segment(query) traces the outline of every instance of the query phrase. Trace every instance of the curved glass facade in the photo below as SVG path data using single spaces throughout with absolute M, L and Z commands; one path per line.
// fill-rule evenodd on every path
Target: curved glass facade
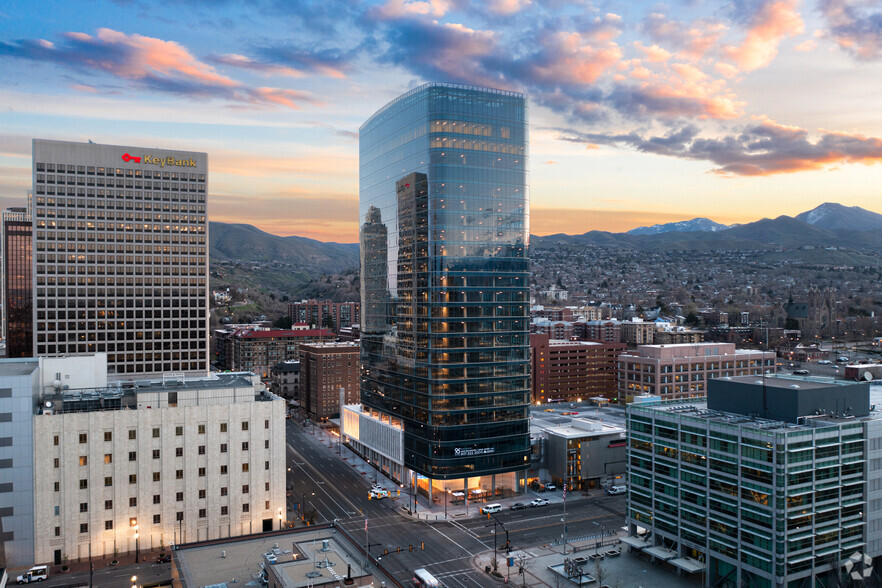
M 527 469 L 529 456 L 529 228 L 527 102 L 523 94 L 451 84 L 426 84 L 403 95 L 376 112 L 360 129 L 360 177 L 362 353 L 362 405 L 401 420 L 404 428 L 404 465 L 432 479 L 451 479 Z

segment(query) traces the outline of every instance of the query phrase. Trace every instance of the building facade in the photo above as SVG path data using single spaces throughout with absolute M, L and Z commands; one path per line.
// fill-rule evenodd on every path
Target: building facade
M 2 257 L 2 311 L 3 335 L 6 341 L 6 357 L 12 358 L 33 357 L 33 313 L 32 220 L 26 208 L 10 208 L 2 213 L 2 233 L 2 242 L 0 246 Z
M 532 403 L 545 404 L 551 402 L 581 402 L 590 398 L 602 396 L 610 400 L 616 399 L 618 368 L 618 356 L 625 351 L 626 346 L 621 343 L 606 343 L 582 341 L 567 341 L 551 339 L 548 334 L 531 334 L 532 392 Z
M 586 340 L 599 341 L 611 343 L 620 343 L 622 339 L 620 322 L 614 319 L 606 320 L 592 320 L 582 323 L 576 323 L 574 326 L 574 334 L 579 337 Z
M 750 376 L 711 381 L 707 401 L 641 403 L 628 406 L 628 537 L 623 541 L 690 574 L 701 575 L 704 586 L 802 587 L 838 585 L 844 562 L 856 552 L 876 559 L 882 552 L 882 510 L 877 499 L 882 481 L 882 418 L 870 410 L 868 385 L 771 378 L 762 381 Z
M 303 300 L 299 302 L 293 302 L 289 304 L 289 314 L 294 324 L 305 323 L 314 328 L 327 328 L 339 334 L 342 329 L 349 328 L 353 325 L 360 323 L 359 302 L 333 302 L 329 300 L 322 301 L 312 300 Z
M 273 393 L 286 399 L 300 402 L 300 388 L 301 364 L 299 360 L 290 360 L 279 362 L 270 369 L 270 386 Z
M 343 405 L 357 403 L 360 396 L 360 379 L 359 344 L 354 342 L 331 342 L 327 343 L 305 344 L 300 347 L 302 385 L 301 389 L 306 411 L 313 419 L 322 420 L 339 417 L 341 408 L 341 388 L 343 392 Z
M 33 298 L 34 352 L 41 357 L 107 352 L 109 373 L 122 377 L 137 378 L 168 372 L 204 375 L 208 370 L 208 323 L 207 154 L 201 153 L 43 140 L 33 140 L 34 293 Z
M 361 396 L 363 407 L 402 424 L 404 439 L 403 465 L 413 473 L 432 481 L 456 480 L 468 487 L 470 478 L 507 474 L 527 468 L 529 456 L 529 262 L 527 102 L 520 93 L 433 82 L 406 93 L 380 109 L 360 128 L 360 197 L 362 281 L 361 357 L 363 366 Z
M 708 380 L 715 378 L 774 373 L 776 369 L 775 352 L 739 349 L 732 343 L 699 343 L 697 344 L 643 345 L 618 357 L 618 394 L 620 402 L 631 403 L 637 395 L 659 395 L 663 400 L 706 396 Z
M 645 322 L 641 319 L 633 319 L 620 322 L 621 341 L 633 346 L 644 345 L 649 345 L 653 343 L 656 326 L 653 322 Z
M 246 329 L 233 329 L 215 332 L 219 368 L 235 371 L 251 371 L 266 379 L 270 377 L 270 368 L 280 362 L 300 359 L 299 345 L 334 340 L 335 336 L 332 331 L 325 329 L 316 329 L 299 328 L 291 329 L 256 330 Z

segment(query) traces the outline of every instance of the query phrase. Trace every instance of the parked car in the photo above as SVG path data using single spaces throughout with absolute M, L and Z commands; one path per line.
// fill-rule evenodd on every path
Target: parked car
M 809 370 L 803 369 L 797 369 L 792 371 L 793 375 L 809 375 Z
M 839 363 L 846 363 L 850 361 L 848 357 L 846 356 L 841 356 L 836 359 L 836 361 Z
M 161 554 L 156 558 L 156 563 L 170 563 L 172 558 L 170 554 Z
M 626 486 L 618 486 L 614 485 L 607 488 L 607 493 L 610 495 L 615 495 L 624 494 L 628 491 Z
M 48 578 L 49 567 L 45 565 L 38 565 L 40 566 L 35 566 L 29 569 L 25 574 L 17 576 L 17 583 L 19 584 L 43 581 Z
M 542 483 L 546 491 L 554 491 L 556 490 L 556 486 L 550 481 L 544 481 Z
M 512 504 L 510 507 L 511 510 L 516 510 L 525 509 L 529 506 L 527 504 L 519 502 Z
M 531 501 L 530 506 L 533 507 L 538 507 L 545 506 L 549 504 L 549 500 L 542 498 L 536 498 Z
M 820 360 L 819 359 L 818 364 L 823 365 L 829 365 L 833 363 L 831 360 Z

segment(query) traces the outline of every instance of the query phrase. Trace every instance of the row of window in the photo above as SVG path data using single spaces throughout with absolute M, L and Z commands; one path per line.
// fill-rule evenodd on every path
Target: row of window
M 104 487 L 113 487 L 113 476 L 104 476 Z M 138 484 L 137 474 L 128 474 L 128 484 Z M 79 489 L 89 489 L 88 479 L 79 479 Z M 152 482 L 161 482 L 161 472 L 152 472 Z M 184 479 L 184 470 L 179 469 L 175 471 L 175 479 L 179 480 Z M 246 462 L 241 464 L 241 470 L 244 474 L 250 471 L 250 464 Z M 199 467 L 197 470 L 198 477 L 206 477 L 206 467 Z M 228 466 L 220 465 L 220 474 L 224 475 L 228 474 Z M 54 458 L 54 468 L 60 468 L 60 463 L 59 458 Z M 135 452 L 130 452 L 129 457 L 129 461 L 136 461 Z M 55 491 L 60 491 L 60 486 L 58 482 L 55 482 Z M 269 470 L 269 461 L 265 461 L 265 470 Z M 243 493 L 247 493 L 247 484 L 243 488 Z M 183 457 L 182 452 L 178 452 L 176 457 Z M 81 456 L 80 460 L 85 459 Z
M 78 461 L 80 466 L 88 466 L 88 456 L 79 456 Z M 113 463 L 113 453 L 104 454 L 104 463 L 107 464 Z M 241 444 L 241 451 L 250 451 L 250 441 L 243 441 Z M 206 455 L 206 445 L 199 445 L 197 448 L 197 455 Z M 152 449 L 152 459 L 160 459 L 161 453 L 161 449 Z M 128 454 L 129 461 L 137 461 L 137 452 L 131 450 Z M 228 443 L 221 443 L 219 447 L 221 453 L 228 453 Z M 183 447 L 176 447 L 176 457 L 183 457 Z M 269 441 L 265 440 L 265 448 L 269 448 Z M 58 462 L 58 458 L 56 458 L 56 465 Z
M 204 191 L 204 186 L 175 181 L 144 181 L 140 179 L 106 179 L 102 177 L 83 177 L 58 175 L 36 174 L 36 184 L 48 184 L 90 186 L 127 188 L 139 190 L 143 189 L 159 191 L 194 191 L 198 190 Z
M 35 168 L 37 172 L 62 173 L 85 175 L 128 177 L 140 177 L 173 180 L 177 179 L 201 182 L 205 182 L 205 173 L 159 171 L 125 168 L 104 167 L 42 162 L 35 162 Z
M 105 431 L 103 434 L 103 441 L 108 442 L 113 441 L 113 431 Z M 88 443 L 88 433 L 78 433 L 78 440 L 80 444 Z M 175 436 L 183 436 L 184 432 L 184 425 L 177 425 L 175 428 Z M 220 422 L 218 430 L 222 433 L 228 432 L 228 422 Z M 128 439 L 133 440 L 137 439 L 137 429 L 130 429 L 128 432 Z M 151 430 L 153 439 L 161 437 L 161 429 L 156 427 Z M 197 424 L 197 434 L 206 434 L 206 424 Z M 249 421 L 241 421 L 241 431 L 248 431 L 250 426 Z M 53 445 L 59 446 L 60 442 L 60 435 L 54 435 L 53 440 Z M 264 423 L 265 429 L 269 429 L 269 420 L 265 419 Z M 158 459 L 158 453 L 153 457 Z M 243 445 L 243 450 L 247 449 Z

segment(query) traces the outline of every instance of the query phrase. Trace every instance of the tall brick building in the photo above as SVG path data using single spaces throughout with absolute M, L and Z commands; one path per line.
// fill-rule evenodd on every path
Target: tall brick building
M 532 401 L 542 403 L 558 401 L 571 402 L 601 396 L 611 399 L 616 396 L 617 358 L 626 348 L 625 344 L 581 341 L 552 340 L 548 334 L 531 334 L 532 382 Z
M 359 344 L 355 342 L 330 342 L 328 343 L 305 344 L 300 346 L 301 368 L 301 383 L 300 388 L 301 404 L 312 417 L 318 420 L 336 417 L 340 412 L 340 389 L 344 388 L 344 404 L 358 403 L 360 397 L 359 386 L 360 375 L 359 358 Z

